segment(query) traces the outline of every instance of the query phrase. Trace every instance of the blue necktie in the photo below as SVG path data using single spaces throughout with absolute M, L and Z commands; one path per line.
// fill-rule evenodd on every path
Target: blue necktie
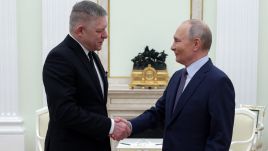
M 183 91 L 187 77 L 187 73 L 188 74 L 186 69 L 185 68 L 182 72 L 180 83 L 178 88 L 174 104 L 173 109 L 173 113 L 176 107 L 183 92 Z

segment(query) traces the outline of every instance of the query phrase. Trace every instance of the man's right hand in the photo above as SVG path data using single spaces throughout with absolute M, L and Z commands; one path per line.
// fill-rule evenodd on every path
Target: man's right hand
M 114 119 L 115 123 L 114 130 L 112 134 L 110 136 L 115 140 L 119 141 L 130 136 L 132 129 L 131 125 L 127 120 L 120 117 L 117 117 Z

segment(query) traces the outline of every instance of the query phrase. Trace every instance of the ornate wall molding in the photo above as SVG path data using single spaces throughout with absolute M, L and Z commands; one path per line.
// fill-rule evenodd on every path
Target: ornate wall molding
M 216 62 L 217 66 L 224 70 L 229 76 L 233 82 L 236 92 L 236 104 L 256 104 L 257 90 L 257 74 L 258 40 L 258 32 L 259 26 L 258 22 L 259 10 L 259 1 L 251 0 L 217 0 L 217 29 L 216 58 Z
M 203 17 L 203 0 L 191 0 L 191 19 L 201 19 L 202 21 Z
M 0 24 L 0 33 L 1 31 L 0 40 L 1 38 L 0 45 L 1 49 L 0 62 L 0 108 L 0 150 L 20 151 L 24 151 L 24 138 L 23 120 L 19 116 L 19 112 L 18 108 L 19 104 L 18 93 L 18 50 L 17 46 L 16 7 L 16 0 L 10 0 L 6 1 L 0 1 L 0 12 L 1 16 L 2 24 Z M 17 144 L 13 146 L 9 144 Z
M 8 1 L 1 1 L 0 4 L 0 14 L 3 14 L 1 18 L 4 24 L 0 24 L 1 35 L 0 47 L 1 45 L 1 52 L 0 59 L 1 71 L 0 69 L 1 74 L 0 83 L 1 83 L 0 88 L 0 117 L 13 117 L 17 116 L 18 112 L 18 55 L 16 29 L 16 2 L 15 0 L 12 0 Z

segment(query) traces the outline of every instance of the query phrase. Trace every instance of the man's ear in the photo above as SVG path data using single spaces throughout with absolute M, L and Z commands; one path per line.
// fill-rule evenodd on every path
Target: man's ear
M 199 50 L 201 46 L 201 42 L 200 38 L 195 38 L 193 41 L 194 51 L 195 51 Z
M 79 37 L 81 37 L 83 33 L 84 28 L 83 25 L 77 25 L 74 30 L 74 33 Z

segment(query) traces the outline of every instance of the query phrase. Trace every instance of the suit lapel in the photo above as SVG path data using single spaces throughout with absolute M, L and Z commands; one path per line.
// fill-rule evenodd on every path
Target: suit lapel
M 71 48 L 81 61 L 89 73 L 89 76 L 93 84 L 95 85 L 99 95 L 100 95 L 101 98 L 103 98 L 103 96 L 100 84 L 101 83 L 95 81 L 98 81 L 97 77 L 93 74 L 92 70 L 89 64 L 89 60 L 84 51 L 78 42 L 74 40 L 71 36 L 67 35 L 67 37 L 65 39 L 65 43 Z M 98 66 L 99 70 L 101 69 Z M 96 58 L 95 60 L 97 60 Z
M 180 80 L 181 78 L 181 74 L 182 74 L 181 70 L 176 73 L 175 74 L 171 83 L 170 88 L 171 91 L 175 91 L 175 93 L 170 93 L 171 95 L 169 99 L 167 100 L 170 100 L 168 105 L 168 109 L 167 111 L 169 112 L 166 112 L 170 115 L 166 116 L 171 118 L 173 113 L 173 108 L 175 101 L 177 89 L 178 89 Z
M 202 82 L 205 77 L 207 72 L 208 72 L 212 65 L 212 63 L 210 59 L 206 64 L 201 67 L 200 69 L 194 76 L 188 84 L 183 92 L 175 109 L 173 113 L 172 113 L 172 117 L 169 124 L 176 119 L 177 116 L 179 116 L 184 107 L 187 103 L 187 102 L 191 100 L 190 98 L 197 90 L 199 86 Z M 172 109 L 171 108 L 171 113 L 172 111 Z

